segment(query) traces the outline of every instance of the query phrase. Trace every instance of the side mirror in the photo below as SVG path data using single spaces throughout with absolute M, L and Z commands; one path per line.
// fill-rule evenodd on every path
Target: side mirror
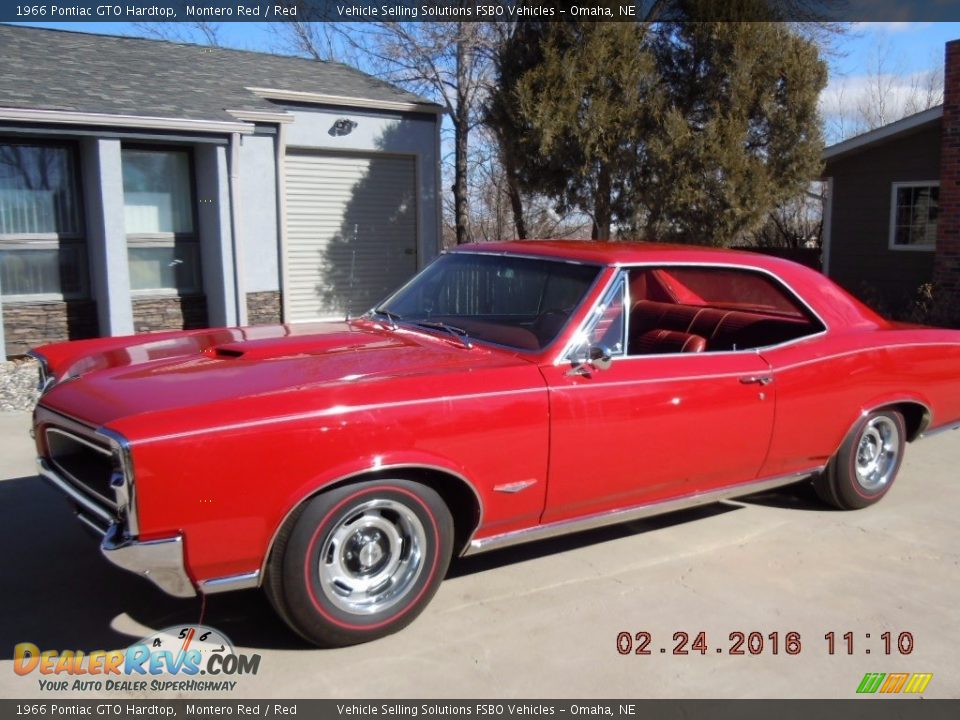
M 589 347 L 589 363 L 598 370 L 608 370 L 612 364 L 612 357 L 610 349 L 602 345 L 597 345 Z
M 602 345 L 591 345 L 583 352 L 579 353 L 573 360 L 573 367 L 566 373 L 569 375 L 580 375 L 589 376 L 592 370 L 602 371 L 607 370 L 612 366 L 612 355 L 610 349 Z

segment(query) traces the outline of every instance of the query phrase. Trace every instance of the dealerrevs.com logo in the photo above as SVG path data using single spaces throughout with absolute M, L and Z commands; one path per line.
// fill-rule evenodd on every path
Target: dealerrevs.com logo
M 856 691 L 859 694 L 922 694 L 933 677 L 933 673 L 904 673 L 866 673 L 860 683 Z
M 79 650 L 42 650 L 30 641 L 15 645 L 13 666 L 16 674 L 22 676 L 36 676 L 41 691 L 74 691 L 121 692 L 166 691 L 186 692 L 207 691 L 221 692 L 234 690 L 239 682 L 233 677 L 257 674 L 261 658 L 259 654 L 238 653 L 225 635 L 213 628 L 201 625 L 186 625 L 168 628 L 146 637 L 123 650 L 101 650 L 90 652 Z

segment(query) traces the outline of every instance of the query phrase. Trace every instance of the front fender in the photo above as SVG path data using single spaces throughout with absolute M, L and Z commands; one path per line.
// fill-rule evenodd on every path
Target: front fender
M 169 411 L 159 418 L 141 415 L 116 422 L 117 429 L 131 439 L 140 525 L 145 538 L 183 532 L 190 573 L 199 580 L 252 572 L 261 566 L 279 526 L 301 502 L 318 492 L 368 472 L 392 468 L 428 468 L 464 482 L 478 499 L 483 515 L 482 531 L 504 531 L 538 522 L 546 497 L 549 418 L 546 388 L 531 385 L 530 377 L 542 383 L 536 367 L 529 366 L 530 374 L 510 371 L 510 387 L 482 393 L 442 389 L 443 395 L 424 397 L 422 387 L 411 384 L 407 398 L 376 401 L 368 396 L 360 403 L 278 417 L 255 409 L 270 398 L 246 399 L 235 408 L 222 407 L 223 427 L 172 431 L 177 418 Z M 495 485 L 522 482 L 529 486 L 521 493 L 496 492 Z M 191 423 L 216 414 L 206 407 L 191 415 Z M 312 396 L 301 392 L 292 398 L 305 404 Z
M 365 475 L 388 472 L 392 470 L 429 470 L 446 474 L 465 484 L 476 497 L 481 510 L 482 518 L 483 504 L 481 492 L 469 478 L 467 469 L 449 458 L 435 453 L 397 449 L 358 457 L 331 467 L 327 467 L 309 479 L 290 489 L 283 502 L 284 510 L 284 520 L 304 501 L 318 493 Z M 278 530 L 282 522 L 277 526 Z

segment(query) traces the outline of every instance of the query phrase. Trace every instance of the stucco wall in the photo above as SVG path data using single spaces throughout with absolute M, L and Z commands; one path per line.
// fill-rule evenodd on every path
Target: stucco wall
M 116 138 L 98 138 L 86 137 L 80 142 L 80 159 L 88 257 L 91 279 L 91 295 L 96 301 L 100 333 L 104 335 L 123 335 L 134 332 L 132 313 L 128 258 L 124 220 L 124 202 L 121 151 L 121 141 Z
M 243 290 L 247 293 L 254 293 L 279 290 L 279 240 L 277 214 L 277 199 L 275 149 L 276 136 L 264 135 L 242 136 L 239 154 L 239 182 L 238 235 L 243 254 L 242 263 L 245 282 Z
M 230 326 L 238 323 L 231 228 L 228 155 L 228 147 L 221 145 L 198 144 L 193 147 L 198 225 L 197 230 L 200 243 L 202 278 L 209 324 L 213 326 Z

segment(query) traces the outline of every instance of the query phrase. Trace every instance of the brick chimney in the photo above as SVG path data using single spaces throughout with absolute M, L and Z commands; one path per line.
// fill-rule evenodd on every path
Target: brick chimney
M 941 137 L 939 208 L 934 275 L 935 281 L 953 307 L 960 306 L 960 39 L 946 43 L 944 75 L 944 98 Z

